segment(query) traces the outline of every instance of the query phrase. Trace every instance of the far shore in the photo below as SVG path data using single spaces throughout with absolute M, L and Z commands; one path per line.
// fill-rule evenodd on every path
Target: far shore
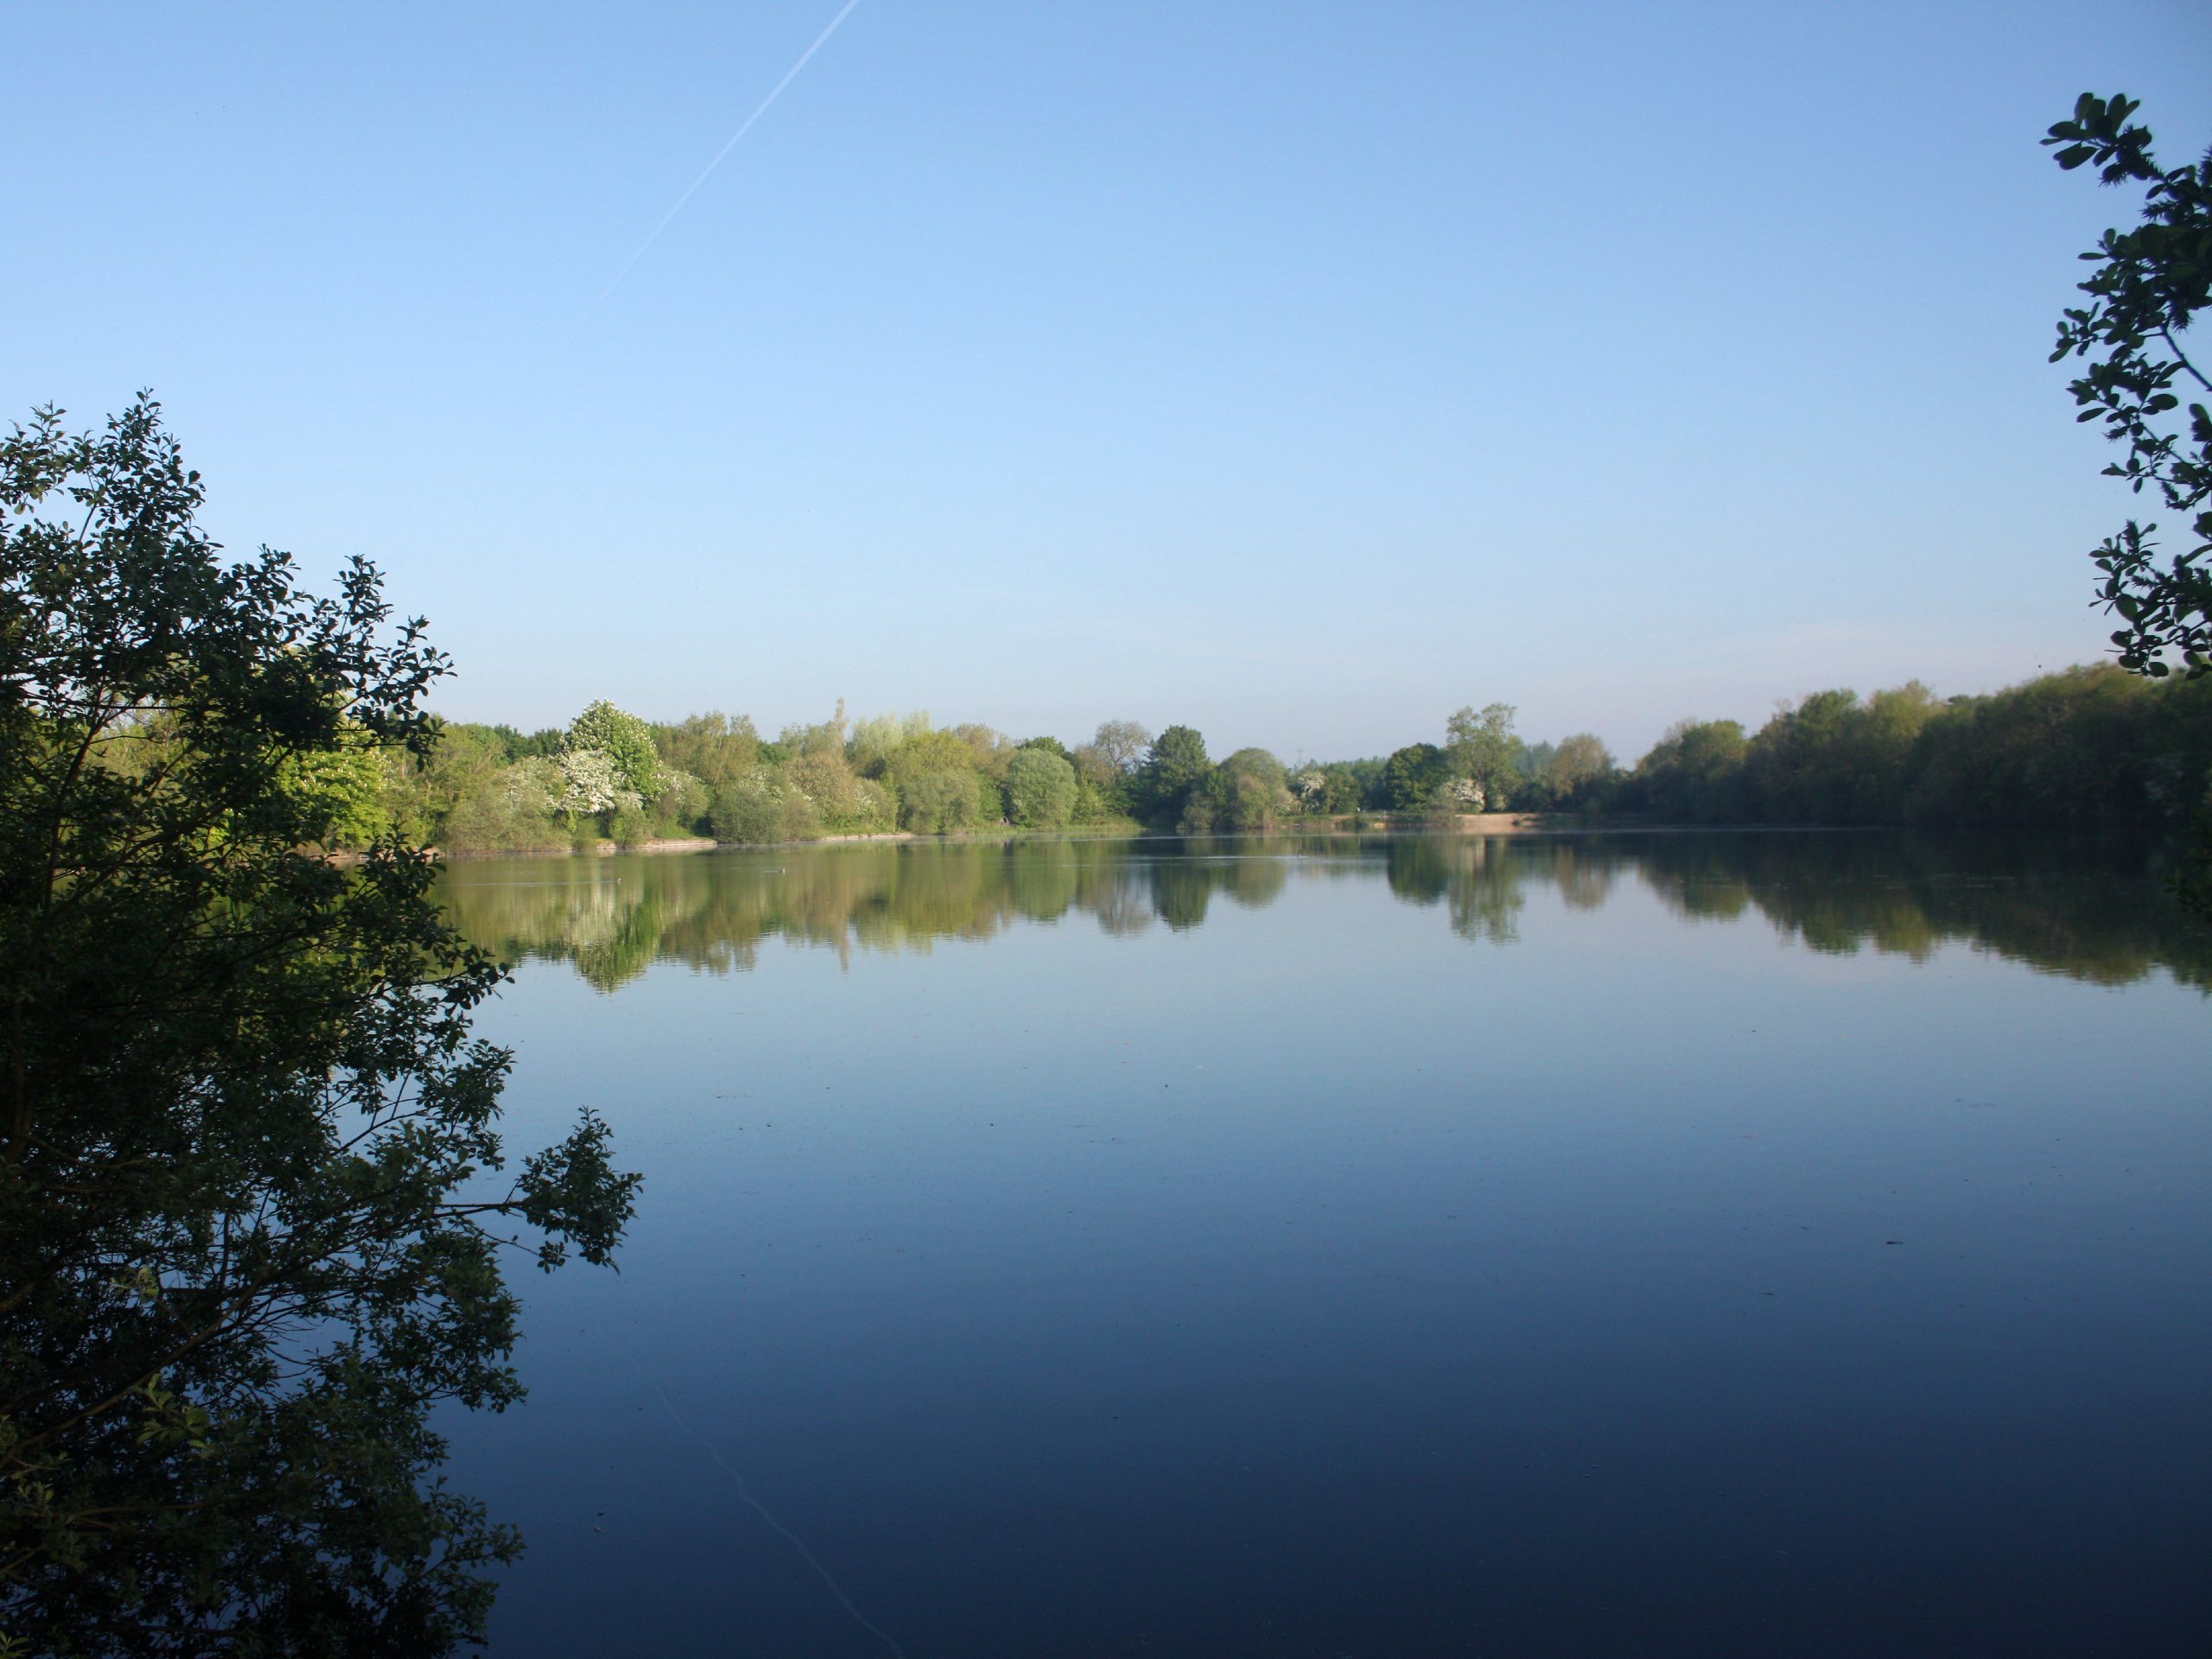
M 1447 834 L 1497 836 L 1576 836 L 1606 833 L 1700 833 L 1812 831 L 1845 828 L 1861 830 L 1877 826 L 1833 826 L 1768 823 L 1725 824 L 1643 822 L 1624 817 L 1589 818 L 1573 814 L 1503 813 L 1460 814 L 1447 820 L 1412 814 L 1358 814 L 1285 821 L 1266 830 L 1227 832 L 1224 836 L 1186 836 L 1176 831 L 1123 826 L 1034 830 L 1006 825 L 943 834 L 893 831 L 829 835 L 800 840 L 770 842 L 721 842 L 709 836 L 657 839 L 623 845 L 604 837 L 592 843 L 496 850 L 450 852 L 434 847 L 423 849 L 431 858 L 454 862 L 493 859 L 707 853 L 721 850 L 787 849 L 836 844 L 893 842 L 952 843 L 1027 840 L 1181 840 L 1291 835 Z M 334 860 L 350 862 L 360 854 L 334 854 Z

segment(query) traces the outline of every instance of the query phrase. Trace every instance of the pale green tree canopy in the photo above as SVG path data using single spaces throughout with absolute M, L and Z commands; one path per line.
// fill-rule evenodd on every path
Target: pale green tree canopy
M 1025 827 L 1049 829 L 1064 826 L 1072 815 L 1077 798 L 1077 776 L 1073 766 L 1063 756 L 1039 747 L 1025 747 L 1011 758 L 1005 788 L 1012 821 Z
M 1268 829 L 1292 804 L 1284 767 L 1272 753 L 1256 747 L 1236 751 L 1198 781 L 1189 792 L 1179 823 L 1185 833 L 1251 832 Z
M 1545 770 L 1546 778 L 1562 789 L 1573 790 L 1607 775 L 1614 770 L 1615 761 L 1601 740 L 1591 733 L 1573 734 L 1560 741 Z
M 1503 810 L 1508 804 L 1514 785 L 1521 777 L 1522 741 L 1514 733 L 1515 708 L 1505 703 L 1491 703 L 1479 712 L 1465 706 L 1450 716 L 1446 723 L 1446 766 L 1452 777 L 1471 780 L 1478 786 L 1489 810 Z
M 1134 770 L 1142 760 L 1153 738 L 1144 727 L 1132 721 L 1109 720 L 1097 726 L 1091 744 L 1108 766 L 1123 773 Z
M 983 794 L 988 785 L 995 795 L 995 788 L 970 768 L 923 772 L 900 786 L 900 810 L 905 827 L 923 833 L 944 833 L 969 828 L 996 816 L 995 810 L 988 810 Z

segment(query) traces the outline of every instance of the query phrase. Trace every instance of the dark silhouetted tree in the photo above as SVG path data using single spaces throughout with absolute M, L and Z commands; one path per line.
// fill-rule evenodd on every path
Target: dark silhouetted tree
M 334 599 L 308 596 L 283 553 L 226 566 L 194 521 L 203 491 L 145 397 L 95 435 L 70 435 L 50 410 L 0 443 L 0 1628 L 23 1652 L 75 1655 L 440 1655 L 482 1635 L 493 1567 L 515 1555 L 517 1538 L 442 1483 L 434 1405 L 505 1406 L 522 1392 L 508 1363 L 518 1310 L 499 1261 L 518 1228 L 535 1230 L 540 1263 L 608 1260 L 632 1208 L 636 1182 L 610 1167 L 607 1131 L 595 1117 L 500 1183 L 499 1096 L 511 1057 L 470 1035 L 470 1016 L 500 971 L 448 927 L 429 896 L 431 861 L 395 841 L 346 866 L 309 850 L 331 838 L 328 795 L 290 785 L 302 756 L 427 751 L 435 736 L 420 699 L 448 666 L 415 620 L 394 627 L 374 569 L 352 563 Z

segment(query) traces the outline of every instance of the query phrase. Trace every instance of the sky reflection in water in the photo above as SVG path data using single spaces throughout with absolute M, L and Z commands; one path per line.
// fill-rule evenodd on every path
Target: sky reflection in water
M 1531 1654 L 2203 1653 L 2212 1643 L 2202 1566 L 2211 1546 L 2212 1091 L 2206 1088 L 2212 940 L 2177 916 L 2137 862 L 2078 849 L 1961 848 L 1878 835 L 876 846 L 459 866 L 444 889 L 463 931 L 521 964 L 484 1029 L 519 1051 L 510 1116 L 520 1146 L 591 1103 L 649 1181 L 620 1276 L 575 1271 L 524 1286 L 528 1405 L 503 1419 L 454 1420 L 456 1478 L 531 1538 L 495 1617 L 496 1652 L 536 1655 Z

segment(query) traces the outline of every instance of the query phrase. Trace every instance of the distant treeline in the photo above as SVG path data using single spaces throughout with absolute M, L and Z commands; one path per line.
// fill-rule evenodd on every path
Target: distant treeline
M 1917 683 L 1861 701 L 1848 691 L 1819 693 L 1779 712 L 1749 737 L 1734 721 L 1691 722 L 1675 727 L 1615 787 L 1610 798 L 1616 809 L 1657 818 L 1719 823 L 1972 825 L 2023 823 L 2146 830 L 2185 823 L 2205 804 L 2212 760 L 2212 679 L 2152 681 L 2106 665 L 2065 671 L 1985 696 L 1938 699 Z
M 525 734 L 508 727 L 449 723 L 429 756 L 391 758 L 374 782 L 350 770 L 340 779 L 363 797 L 340 820 L 360 839 L 387 828 L 454 852 L 525 851 L 609 838 L 623 845 L 684 836 L 761 843 L 904 831 L 933 835 L 996 827 L 1250 832 L 1348 817 L 1446 823 L 1463 813 L 1514 810 L 1643 823 L 1946 825 L 2040 824 L 2152 832 L 2185 824 L 2205 805 L 2212 766 L 2212 680 L 2157 682 L 2104 666 L 2067 670 L 1988 696 L 1940 698 L 1916 683 L 1863 698 L 1848 690 L 1819 692 L 1780 709 L 1755 733 L 1732 721 L 1680 722 L 1632 767 L 1622 767 L 1594 734 L 1531 743 L 1516 732 L 1510 705 L 1463 709 L 1446 721 L 1440 742 L 1413 742 L 1382 758 L 1292 765 L 1255 747 L 1214 760 L 1197 729 L 1177 724 L 1154 735 L 1133 721 L 1110 721 L 1073 748 L 1051 735 L 1016 740 L 982 725 L 935 726 L 925 714 L 832 720 L 761 738 L 748 718 L 714 713 L 658 725 L 596 702 L 565 728 Z

